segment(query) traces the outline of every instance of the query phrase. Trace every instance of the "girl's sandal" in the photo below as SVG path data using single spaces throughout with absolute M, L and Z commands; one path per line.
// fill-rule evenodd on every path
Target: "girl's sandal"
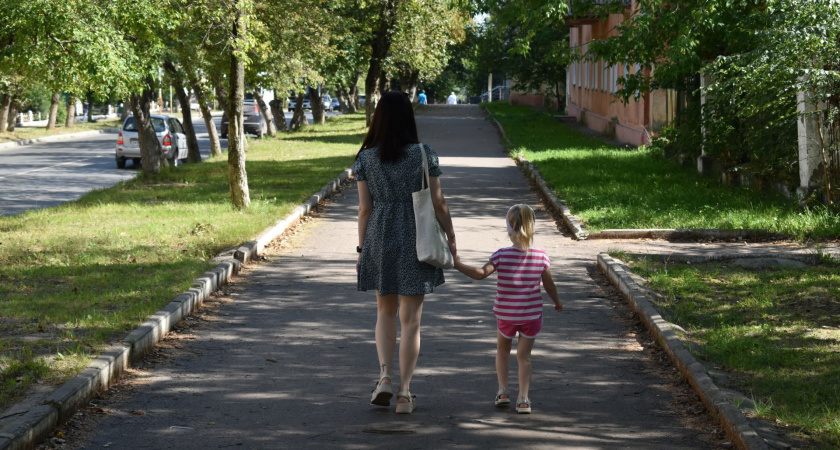
M 520 398 L 517 402 L 516 409 L 517 413 L 524 414 L 529 414 L 532 412 L 530 399 L 526 398 Z M 521 405 L 525 405 L 524 407 Z
M 398 400 L 403 397 L 409 401 L 404 403 L 397 402 L 396 407 L 396 414 L 409 414 L 413 412 L 416 407 L 416 397 L 407 391 L 401 391 L 396 394 Z
M 383 384 L 384 380 L 392 381 L 389 376 L 383 376 L 376 384 L 374 391 L 373 389 L 370 403 L 373 405 L 382 406 L 386 407 L 390 405 L 390 400 L 393 395 L 393 391 L 392 384 Z
M 495 406 L 506 406 L 510 404 L 510 397 L 507 388 L 503 388 L 498 391 L 495 398 Z

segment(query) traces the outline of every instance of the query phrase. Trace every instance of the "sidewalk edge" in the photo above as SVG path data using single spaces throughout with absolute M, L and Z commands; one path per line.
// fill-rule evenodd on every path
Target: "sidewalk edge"
M 781 239 L 787 236 L 761 229 L 607 229 L 596 232 L 588 231 L 582 220 L 571 212 L 563 199 L 555 196 L 533 164 L 519 153 L 512 153 L 513 144 L 507 136 L 500 122 L 486 110 L 485 111 L 497 128 L 511 156 L 525 173 L 534 181 L 543 197 L 554 210 L 560 214 L 566 226 L 570 229 L 577 240 L 596 239 L 648 239 L 681 240 L 696 238 L 721 239 Z
M 597 258 L 598 266 L 608 277 L 612 284 L 618 288 L 625 297 L 633 310 L 637 313 L 644 324 L 696 392 L 702 401 L 738 448 L 744 450 L 765 450 L 770 448 L 740 410 L 729 402 L 726 397 L 714 383 L 701 364 L 685 349 L 669 323 L 664 319 L 647 299 L 641 287 L 630 277 L 628 268 L 605 253 L 600 253 Z
M 56 426 L 66 421 L 81 407 L 92 399 L 99 391 L 108 389 L 123 373 L 131 363 L 139 360 L 161 340 L 182 319 L 196 311 L 207 298 L 226 284 L 239 272 L 243 264 L 257 259 L 267 245 L 306 215 L 310 213 L 318 203 L 330 197 L 352 174 L 352 168 L 348 168 L 284 218 L 262 232 L 253 240 L 240 246 L 234 253 L 234 259 L 225 251 L 218 256 L 224 259 L 215 266 L 194 280 L 190 289 L 174 298 L 170 303 L 155 313 L 118 343 L 99 356 L 85 369 L 52 392 L 44 401 L 4 427 L 0 432 L 0 450 L 30 449 L 50 435 Z
M 509 154 L 516 162 L 525 175 L 534 181 L 543 198 L 547 201 L 549 207 L 561 215 L 562 219 L 566 226 L 570 229 L 577 240 L 584 240 L 588 238 L 590 233 L 586 229 L 580 218 L 572 214 L 570 209 L 566 206 L 565 201 L 555 196 L 533 164 L 526 159 L 519 153 L 512 153 L 513 147 L 512 143 L 508 138 L 501 124 L 491 115 L 490 117 L 497 128 L 508 150 Z
M 0 143 L 0 150 L 39 143 L 49 142 L 67 139 L 71 139 L 80 137 L 93 136 L 100 134 L 115 133 L 119 131 L 119 127 L 112 127 L 99 130 L 95 130 L 71 133 L 59 134 L 37 138 L 21 140 L 4 143 Z

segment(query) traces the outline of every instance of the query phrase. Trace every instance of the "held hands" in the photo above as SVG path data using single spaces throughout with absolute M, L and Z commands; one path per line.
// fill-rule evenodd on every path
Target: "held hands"
M 554 302 L 554 310 L 559 312 L 563 310 L 563 302 L 560 300 L 558 300 Z

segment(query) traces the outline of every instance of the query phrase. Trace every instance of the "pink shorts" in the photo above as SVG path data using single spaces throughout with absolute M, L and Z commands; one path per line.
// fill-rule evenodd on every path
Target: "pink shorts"
M 499 333 L 504 337 L 508 339 L 513 339 L 518 331 L 520 337 L 531 339 L 535 339 L 541 330 L 542 326 L 542 318 L 537 319 L 524 322 L 514 322 L 505 320 L 497 319 L 498 329 Z

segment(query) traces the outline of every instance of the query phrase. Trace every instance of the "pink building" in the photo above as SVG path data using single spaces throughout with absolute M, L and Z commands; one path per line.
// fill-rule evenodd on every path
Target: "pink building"
M 573 63 L 567 70 L 566 94 L 567 114 L 575 116 L 577 120 L 592 129 L 614 137 L 618 140 L 633 145 L 646 145 L 650 143 L 651 135 L 656 133 L 674 118 L 677 106 L 677 93 L 672 90 L 659 90 L 638 95 L 636 100 L 631 99 L 626 105 L 614 95 L 619 86 L 617 79 L 625 74 L 634 74 L 642 70 L 639 65 L 627 64 L 608 65 L 603 61 L 584 60 Z M 611 14 L 604 20 L 596 17 L 569 17 L 565 23 L 570 29 L 569 43 L 571 48 L 576 49 L 585 56 L 588 51 L 589 45 L 593 40 L 604 39 L 617 34 L 616 27 L 620 22 L 631 18 L 635 9 L 635 0 L 627 0 L 623 13 Z M 592 0 L 599 3 L 604 0 Z

